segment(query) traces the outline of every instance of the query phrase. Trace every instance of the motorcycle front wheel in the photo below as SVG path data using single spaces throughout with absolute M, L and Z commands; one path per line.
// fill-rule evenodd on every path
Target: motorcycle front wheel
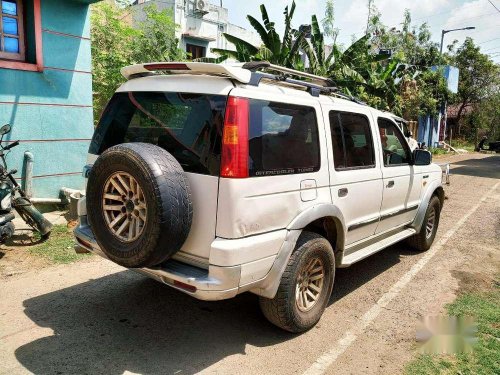
M 43 215 L 40 211 L 39 212 L 27 198 L 19 197 L 13 200 L 13 205 L 16 210 L 21 217 L 30 227 L 39 232 L 43 239 L 47 239 L 50 235 L 52 229 L 52 225 Z

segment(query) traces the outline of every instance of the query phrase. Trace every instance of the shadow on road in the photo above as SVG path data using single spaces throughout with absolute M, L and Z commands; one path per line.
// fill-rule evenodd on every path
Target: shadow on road
M 39 326 L 53 328 L 54 335 L 38 339 L 18 348 L 15 354 L 20 363 L 33 373 L 52 373 L 121 374 L 125 371 L 136 373 L 174 373 L 191 374 L 200 371 L 230 355 L 244 353 L 247 343 L 259 347 L 272 346 L 296 336 L 282 331 L 268 323 L 259 311 L 258 297 L 247 292 L 233 299 L 216 302 L 198 301 L 182 293 L 129 271 L 118 273 L 63 289 L 24 301 L 25 314 Z M 337 301 L 399 262 L 401 254 L 411 254 L 404 245 L 391 247 L 376 255 L 347 269 L 338 269 L 335 290 L 329 303 Z
M 451 164 L 451 175 L 464 175 L 478 177 L 495 178 L 500 179 L 500 156 L 494 155 L 485 158 L 477 159 L 472 158 L 470 159 L 455 162 Z

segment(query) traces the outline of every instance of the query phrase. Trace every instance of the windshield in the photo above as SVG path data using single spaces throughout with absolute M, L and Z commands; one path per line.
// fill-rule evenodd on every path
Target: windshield
M 95 154 L 100 154 L 108 148 L 121 143 L 134 142 L 143 142 L 158 145 L 172 154 L 187 172 L 215 175 L 219 175 L 222 130 L 223 126 L 226 101 L 227 96 L 185 93 L 159 92 L 130 92 L 115 94 L 108 105 L 103 114 L 94 135 L 89 152 Z

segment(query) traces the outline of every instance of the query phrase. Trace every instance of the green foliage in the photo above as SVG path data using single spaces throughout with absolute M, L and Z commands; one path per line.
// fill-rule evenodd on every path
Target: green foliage
M 178 47 L 179 41 L 175 36 L 176 26 L 172 9 L 158 10 L 155 4 L 144 7 L 145 19 L 136 24 L 137 35 L 132 42 L 132 58 L 135 63 L 142 63 L 158 61 L 181 61 L 186 59 L 186 54 Z
M 175 37 L 176 26 L 173 20 L 173 15 L 170 9 L 159 11 L 154 4 L 144 8 L 145 18 L 132 27 L 132 15 L 129 8 L 122 9 L 105 1 L 92 6 L 91 24 L 92 30 L 92 60 L 93 76 L 94 116 L 96 123 L 107 102 L 124 79 L 120 72 L 121 68 L 130 64 L 160 61 L 178 61 L 186 59 L 186 54 L 178 46 L 178 41 Z
M 231 43 L 235 45 L 236 51 L 215 48 L 211 51 L 225 57 L 226 56 L 231 57 L 241 62 L 256 61 L 268 61 L 274 64 L 297 69 L 303 70 L 302 63 L 300 57 L 299 50 L 305 38 L 305 33 L 292 28 L 292 21 L 296 6 L 293 0 L 290 9 L 287 5 L 284 11 L 285 21 L 284 19 L 285 29 L 282 39 L 275 29 L 275 23 L 270 21 L 265 4 L 260 6 L 261 15 L 263 24 L 249 14 L 247 17 L 248 21 L 259 35 L 263 43 L 259 48 L 235 36 L 224 33 L 225 38 Z
M 451 57 L 453 64 L 459 68 L 460 74 L 458 93 L 451 98 L 451 102 L 458 106 L 458 111 L 459 125 L 456 134 L 460 135 L 462 134 L 471 139 L 475 138 L 476 130 L 481 129 L 487 129 L 489 134 L 495 135 L 498 131 L 500 84 L 500 66 L 496 64 L 486 55 L 481 53 L 479 47 L 475 45 L 471 38 L 467 38 L 463 44 L 458 49 L 456 55 Z M 470 114 L 466 115 L 465 110 L 468 106 L 474 109 Z
M 478 324 L 478 341 L 474 348 L 473 352 L 469 354 L 461 354 L 450 356 L 431 356 L 429 355 L 421 356 L 407 365 L 406 374 L 500 374 L 500 328 L 498 321 L 500 314 L 500 289 L 497 285 L 493 290 L 482 293 L 473 293 L 465 294 L 459 297 L 451 304 L 447 306 L 448 314 L 454 316 L 473 316 Z
M 326 5 L 325 14 L 325 18 L 321 21 L 324 31 L 324 35 L 333 39 L 335 44 L 336 39 L 339 32 L 339 29 L 335 27 L 335 17 L 334 4 L 333 0 L 327 0 Z
M 132 44 L 133 39 L 137 36 L 137 32 L 126 23 L 123 19 L 124 15 L 124 11 L 108 3 L 104 2 L 97 5 L 92 6 L 91 20 L 92 34 L 91 41 L 93 84 L 93 98 L 94 118 L 97 121 L 105 105 L 116 89 L 124 80 L 120 72 L 121 68 L 132 63 L 132 58 L 130 49 Z
M 62 264 L 70 263 L 90 257 L 90 254 L 77 254 L 74 250 L 74 239 L 73 232 L 64 225 L 54 225 L 49 239 L 36 245 L 30 247 L 29 252 L 35 255 L 43 257 L 53 263 Z M 37 233 L 34 238 L 40 240 L 40 238 Z

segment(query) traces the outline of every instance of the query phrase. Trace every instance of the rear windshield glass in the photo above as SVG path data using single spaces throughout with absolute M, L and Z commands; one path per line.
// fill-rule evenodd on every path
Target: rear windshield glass
M 143 142 L 158 145 L 172 154 L 179 162 L 185 171 L 216 176 L 219 176 L 222 131 L 227 96 L 215 95 L 163 92 L 130 92 L 115 94 L 102 116 L 93 138 L 89 152 L 95 154 L 100 154 L 108 148 L 121 143 L 132 142 Z
M 317 122 L 314 108 L 310 107 L 251 99 L 250 104 L 249 157 L 249 176 L 263 176 L 313 172 L 319 170 L 320 160 Z

